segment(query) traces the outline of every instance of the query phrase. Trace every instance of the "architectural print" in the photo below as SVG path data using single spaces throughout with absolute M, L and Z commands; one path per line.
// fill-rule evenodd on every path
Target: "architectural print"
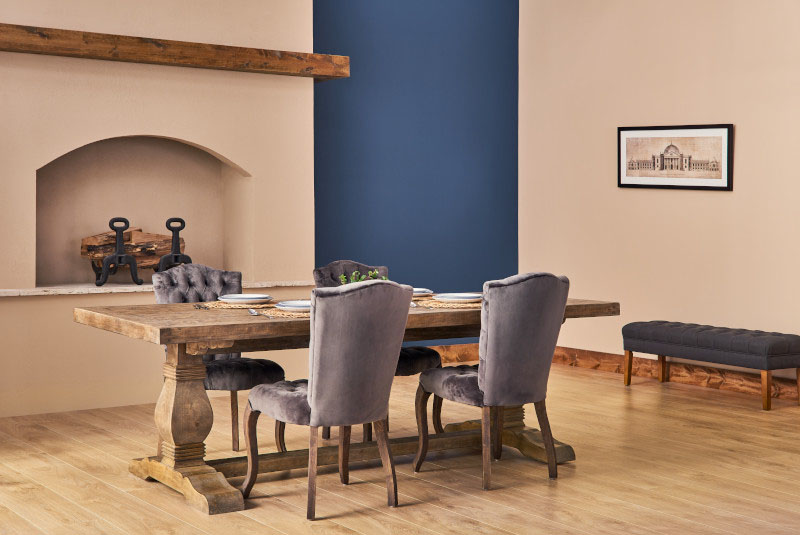
M 722 140 L 720 136 L 703 136 L 674 138 L 658 137 L 630 137 L 626 139 L 626 154 L 628 158 L 626 164 L 625 175 L 629 177 L 663 177 L 709 179 L 721 179 Z

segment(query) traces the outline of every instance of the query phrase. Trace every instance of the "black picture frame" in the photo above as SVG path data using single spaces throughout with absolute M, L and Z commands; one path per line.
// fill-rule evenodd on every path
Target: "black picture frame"
M 692 190 L 733 191 L 733 143 L 734 131 L 733 124 L 708 124 L 704 125 L 647 126 L 637 127 L 617 127 L 617 162 L 618 166 L 617 183 L 619 188 L 677 189 Z M 705 130 L 724 131 L 723 147 L 724 157 L 719 160 L 720 178 L 707 179 L 695 177 L 626 176 L 630 165 L 637 165 L 637 162 L 646 162 L 646 160 L 635 160 L 623 150 L 623 137 L 634 131 L 650 132 L 659 130 L 670 131 L 688 131 Z M 720 185 L 709 185 L 709 180 L 720 180 Z M 654 154 L 653 165 L 657 166 L 659 161 Z M 702 185 L 694 185 L 690 182 L 704 181 Z M 680 154 L 679 162 L 684 162 L 684 155 Z M 675 139 L 682 137 L 691 137 L 684 135 L 678 135 Z M 660 156 L 662 163 L 664 160 L 664 152 Z M 654 169 L 653 174 L 657 173 L 660 169 Z M 704 165 L 709 161 L 703 161 Z

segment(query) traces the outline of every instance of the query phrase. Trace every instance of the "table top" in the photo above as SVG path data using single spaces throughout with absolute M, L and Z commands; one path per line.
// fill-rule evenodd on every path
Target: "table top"
M 74 308 L 74 322 L 157 344 L 205 343 L 271 339 L 284 339 L 284 345 L 273 349 L 302 346 L 303 341 L 309 339 L 309 318 L 271 318 L 250 315 L 246 309 L 198 309 L 191 303 L 173 304 L 122 305 L 79 308 Z M 480 309 L 431 309 L 419 307 L 409 309 L 409 317 L 406 329 L 406 340 L 415 340 L 469 336 L 477 336 L 480 328 Z M 620 315 L 620 306 L 618 302 L 569 299 L 564 319 Z M 288 344 L 287 339 L 293 339 L 295 344 Z M 229 343 L 216 347 L 230 347 Z

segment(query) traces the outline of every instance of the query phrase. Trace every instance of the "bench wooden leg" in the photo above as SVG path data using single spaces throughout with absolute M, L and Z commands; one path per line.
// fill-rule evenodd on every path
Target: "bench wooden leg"
M 633 357 L 633 351 L 625 350 L 623 375 L 624 373 L 624 385 L 629 386 L 631 382 L 632 363 Z
M 659 382 L 669 382 L 669 373 L 668 364 L 664 355 L 658 355 L 658 378 Z
M 762 399 L 762 406 L 763 410 L 770 410 L 771 408 L 772 375 L 772 371 L 768 370 L 761 370 L 761 377 Z

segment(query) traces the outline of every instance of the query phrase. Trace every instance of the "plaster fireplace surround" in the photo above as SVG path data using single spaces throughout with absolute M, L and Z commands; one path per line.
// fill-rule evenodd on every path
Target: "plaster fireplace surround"
M 114 354 L 105 351 L 113 337 L 72 323 L 72 307 L 154 302 L 150 285 L 134 286 L 121 270 L 105 287 L 95 288 L 89 262 L 79 257 L 80 238 L 106 230 L 109 217 L 122 216 L 148 232 L 167 233 L 163 223 L 171 216 L 186 218 L 186 250 L 196 262 L 242 271 L 246 287 L 261 287 L 276 297 L 295 296 L 309 292 L 314 261 L 313 140 L 313 79 L 307 78 L 0 52 L 0 223 L 6 239 L 0 273 L 0 331 L 5 350 L 0 356 L 0 416 L 138 403 L 154 402 L 160 389 L 163 352 L 140 343 L 114 339 Z M 218 2 L 179 0 L 109 4 L 100 0 L 83 0 L 66 7 L 58 0 L 11 0 L 0 5 L 0 22 L 285 50 L 312 51 L 312 1 L 239 0 L 235 11 Z M 271 356 L 290 370 L 305 374 L 306 352 L 286 351 Z

